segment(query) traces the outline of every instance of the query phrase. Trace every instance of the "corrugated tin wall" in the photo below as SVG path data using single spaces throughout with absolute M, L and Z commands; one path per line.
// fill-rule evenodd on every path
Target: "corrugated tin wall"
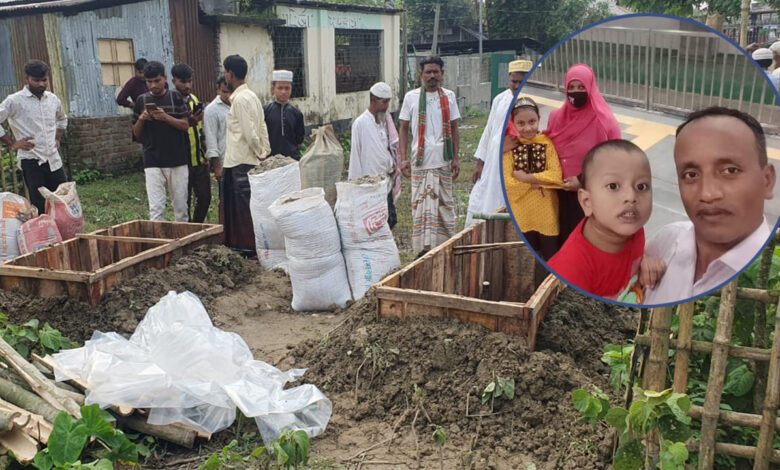
M 70 115 L 76 117 L 93 117 L 117 115 L 119 113 L 115 98 L 118 93 L 118 87 L 102 85 L 102 77 L 97 48 L 97 39 L 132 39 L 136 59 L 143 57 L 149 60 L 156 60 L 162 62 L 168 72 L 173 62 L 173 44 L 171 40 L 170 18 L 168 0 L 148 0 L 150 1 L 84 12 L 71 16 L 59 17 L 60 47 L 70 107 Z
M 43 15 L 35 15 L 16 18 L 10 23 L 11 37 L 11 46 L 15 68 L 17 82 L 17 86 L 21 87 L 24 82 L 23 66 L 28 60 L 37 59 L 49 63 L 49 57 L 46 42 L 43 18 Z
M 213 25 L 199 24 L 198 0 L 169 0 L 170 4 L 171 31 L 174 48 L 174 58 L 177 63 L 186 63 L 194 69 L 193 92 L 202 100 L 211 100 L 215 95 L 215 83 L 217 76 L 217 62 L 215 50 L 215 30 Z
M 3 44 L 0 48 L 0 101 L 8 95 L 18 90 L 17 86 L 15 70 L 11 45 L 10 23 L 6 20 L 0 22 L 0 44 Z

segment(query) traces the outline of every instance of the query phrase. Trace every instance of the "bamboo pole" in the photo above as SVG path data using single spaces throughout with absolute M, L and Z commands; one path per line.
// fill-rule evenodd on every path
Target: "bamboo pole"
M 717 325 L 713 342 L 713 350 L 702 419 L 700 456 L 699 461 L 699 470 L 711 470 L 714 464 L 715 442 L 722 392 L 724 387 L 726 367 L 729 356 L 729 349 L 731 340 L 736 299 L 736 281 L 732 281 L 723 289 L 718 316 Z
M 182 427 L 175 424 L 165 425 L 152 425 L 147 423 L 147 419 L 138 415 L 126 416 L 117 415 L 117 422 L 124 427 L 168 441 L 187 448 L 193 448 L 195 440 L 198 434 L 195 430 Z
M 726 443 L 718 443 L 715 444 L 715 453 L 722 455 L 726 455 L 751 460 L 755 460 L 756 448 L 752 446 L 748 446 Z M 700 444 L 698 441 L 691 440 L 686 443 L 686 446 L 690 452 L 699 452 Z M 770 459 L 771 463 L 780 463 L 780 451 L 776 450 L 773 450 Z
M 11 403 L 4 400 L 0 399 L 0 410 L 11 412 L 17 412 L 21 414 L 26 414 L 29 418 L 29 422 L 23 427 L 23 431 L 30 436 L 44 444 L 47 444 L 49 436 L 53 431 L 53 427 L 51 423 L 41 416 L 30 412 Z
M 754 466 L 754 470 L 764 470 L 769 468 L 770 458 L 773 448 L 773 442 L 775 434 L 775 423 L 777 416 L 778 401 L 780 398 L 780 304 L 776 312 L 775 323 L 774 340 L 771 352 L 771 359 L 769 365 L 769 374 L 767 380 L 767 386 L 763 409 L 763 417 L 761 425 Z
M 719 422 L 732 426 L 751 427 L 749 428 L 759 429 L 762 422 L 762 416 L 755 414 L 736 412 L 724 410 L 720 410 Z M 703 414 L 703 407 L 695 405 L 691 405 L 688 415 L 697 420 L 701 421 Z M 776 431 L 780 431 L 780 416 L 775 421 L 775 427 Z
M 749 347 L 745 347 L 731 346 L 729 353 L 730 357 L 769 362 L 770 357 L 770 351 Z M 712 343 L 700 341 L 691 341 L 692 345 L 691 347 L 692 351 L 697 353 L 712 354 L 714 347 Z M 640 335 L 635 338 L 635 344 L 648 347 L 651 343 L 651 338 L 646 335 Z M 672 342 L 670 348 L 677 350 L 679 346 L 678 342 Z
M 675 368 L 673 384 L 673 391 L 677 393 L 686 393 L 688 381 L 692 337 L 694 307 L 695 305 L 692 301 L 678 306 L 679 325 L 678 336 L 675 359 Z
M 737 299 L 749 300 L 766 303 L 777 303 L 779 296 L 771 294 L 767 291 L 763 289 L 739 287 L 737 289 Z M 718 297 L 721 295 L 721 291 L 719 290 L 708 295 Z
M 35 392 L 48 403 L 54 407 L 67 412 L 77 418 L 81 418 L 80 408 L 77 403 L 60 389 L 54 385 L 52 381 L 46 378 L 38 369 L 28 362 L 20 355 L 4 340 L 0 337 L 0 354 L 6 361 L 10 365 L 27 381 Z
M 647 360 L 643 381 L 644 390 L 661 391 L 665 389 L 669 342 L 672 313 L 671 307 L 662 307 L 651 310 L 650 329 L 651 342 L 649 356 Z M 651 433 L 647 438 L 647 460 L 646 465 L 652 463 L 653 465 L 657 462 L 660 449 L 656 433 Z
M 753 347 L 764 349 L 768 349 L 767 318 L 767 308 L 768 302 L 761 301 L 756 303 L 755 307 L 755 311 L 753 335 Z M 753 365 L 755 376 L 754 394 L 753 403 L 753 410 L 757 412 L 762 409 L 767 385 L 766 381 L 768 365 L 763 362 L 757 361 Z M 770 237 L 770 240 L 762 253 L 756 283 L 756 287 L 760 289 L 766 290 L 768 286 L 768 281 L 776 244 L 775 237 Z

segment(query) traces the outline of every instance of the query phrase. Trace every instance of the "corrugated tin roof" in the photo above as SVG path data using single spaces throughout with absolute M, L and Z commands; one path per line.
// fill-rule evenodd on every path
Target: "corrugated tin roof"
M 147 0 L 52 0 L 22 1 L 16 0 L 4 1 L 0 0 L 0 18 L 7 17 L 29 15 L 60 11 L 67 12 L 76 12 L 116 6 L 133 3 L 141 2 Z

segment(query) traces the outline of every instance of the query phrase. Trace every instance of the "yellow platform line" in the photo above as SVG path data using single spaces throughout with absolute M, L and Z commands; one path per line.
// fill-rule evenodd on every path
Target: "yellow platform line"
M 675 135 L 676 127 L 658 123 L 630 116 L 615 113 L 615 117 L 619 123 L 629 126 L 622 131 L 635 136 L 632 141 L 644 151 L 648 151 L 651 147 L 657 144 L 666 137 Z M 563 105 L 563 101 L 521 93 L 522 96 L 527 96 L 534 100 L 537 104 L 549 106 L 557 109 Z M 780 149 L 774 148 L 767 148 L 768 157 L 775 160 L 780 160 Z

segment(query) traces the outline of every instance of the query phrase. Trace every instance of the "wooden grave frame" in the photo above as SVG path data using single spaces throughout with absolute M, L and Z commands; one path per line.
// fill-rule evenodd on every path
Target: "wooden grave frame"
M 765 289 L 749 288 L 738 288 L 736 279 L 717 293 L 721 298 L 717 324 L 713 342 L 693 341 L 692 337 L 694 310 L 694 302 L 678 305 L 679 325 L 677 338 L 671 341 L 672 307 L 657 308 L 651 311 L 649 334 L 638 334 L 634 343 L 650 348 L 643 376 L 643 389 L 658 391 L 666 389 L 668 350 L 675 350 L 675 366 L 672 390 L 677 393 L 687 393 L 690 354 L 694 352 L 712 355 L 704 406 L 691 406 L 689 416 L 702 422 L 701 442 L 689 442 L 688 448 L 699 452 L 699 470 L 713 469 L 715 453 L 753 460 L 755 470 L 768 470 L 771 464 L 780 464 L 780 451 L 773 449 L 774 436 L 780 429 L 780 419 L 777 415 L 780 393 L 780 299 Z M 729 357 L 748 359 L 761 363 L 768 363 L 768 372 L 762 414 L 745 413 L 721 410 L 720 404 L 726 377 L 726 366 Z M 766 305 L 772 303 L 778 305 L 775 320 L 774 339 L 771 349 L 735 346 L 731 342 L 736 299 L 746 299 Z M 758 446 L 747 446 L 715 441 L 718 422 L 730 425 L 759 429 Z M 775 243 L 770 242 L 762 257 L 762 264 L 771 263 Z
M 535 273 L 538 263 L 529 249 L 525 247 L 511 220 L 494 219 L 480 221 L 460 232 L 443 244 L 431 250 L 419 259 L 386 277 L 372 288 L 377 300 L 377 307 L 379 316 L 400 318 L 419 316 L 447 317 L 481 325 L 491 330 L 526 337 L 529 348 L 533 350 L 538 327 L 550 305 L 565 285 L 553 275 L 548 275 L 539 286 L 535 286 Z
M 147 268 L 164 268 L 168 266 L 172 257 L 206 244 L 221 242 L 223 230 L 222 225 L 135 220 L 84 234 L 77 234 L 74 238 L 10 260 L 0 265 L 0 288 L 7 290 L 19 289 L 28 294 L 43 297 L 68 296 L 97 305 L 106 291 L 118 281 L 134 277 Z

